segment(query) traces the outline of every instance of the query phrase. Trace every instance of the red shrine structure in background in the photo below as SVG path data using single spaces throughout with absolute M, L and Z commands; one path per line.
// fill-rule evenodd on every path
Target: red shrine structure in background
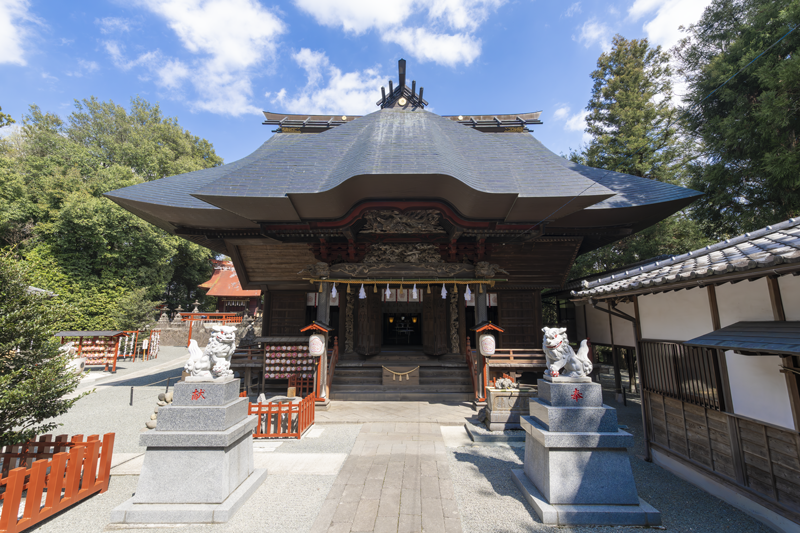
M 261 290 L 244 290 L 241 286 L 232 261 L 211 260 L 214 267 L 214 273 L 209 280 L 199 285 L 199 288 L 208 289 L 207 295 L 217 297 L 217 312 L 246 312 L 251 316 L 256 314 L 260 306 Z

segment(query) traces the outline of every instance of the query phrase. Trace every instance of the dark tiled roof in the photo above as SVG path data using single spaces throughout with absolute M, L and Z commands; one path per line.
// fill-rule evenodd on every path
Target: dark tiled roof
M 782 264 L 800 262 L 800 219 L 789 220 L 712 245 L 664 260 L 656 261 L 634 268 L 622 269 L 604 277 L 566 285 L 573 296 L 582 297 L 603 296 L 625 291 L 646 288 L 651 288 L 691 279 Z
M 612 191 L 616 194 L 591 206 L 586 209 L 608 209 L 629 207 L 652 204 L 700 196 L 702 193 L 689 189 L 654 180 L 616 172 L 590 167 L 572 162 L 548 150 L 539 140 L 528 134 L 503 134 L 509 142 L 523 146 L 528 145 L 530 151 L 534 152 L 541 158 L 552 162 L 581 175 L 596 183 L 595 187 L 603 187 Z M 585 194 L 592 194 L 595 190 L 589 189 Z
M 528 133 L 482 133 L 424 110 L 384 109 L 320 134 L 276 134 L 250 155 L 234 163 L 157 180 L 106 193 L 111 199 L 172 207 L 217 210 L 199 198 L 240 196 L 274 198 L 294 193 L 315 193 L 330 190 L 357 175 L 443 174 L 454 177 L 477 191 L 517 194 L 521 197 L 538 198 L 580 196 L 588 199 L 594 196 L 598 202 L 589 209 L 612 209 L 652 204 L 697 196 L 698 192 L 647 179 L 577 165 L 551 152 Z
M 288 146 L 302 140 L 302 135 L 274 135 L 265 142 L 254 152 L 244 158 L 228 164 L 172 176 L 116 190 L 105 194 L 110 197 L 174 207 L 217 210 L 217 208 L 190 195 L 197 190 L 232 172 L 283 149 Z
M 743 321 L 725 327 L 682 343 L 689 346 L 700 346 L 714 349 L 733 350 L 743 352 L 756 352 L 760 354 L 800 355 L 800 322 L 794 321 L 779 321 L 765 322 Z
M 230 172 L 194 193 L 202 197 L 222 196 L 279 197 L 294 193 L 317 193 L 333 189 L 353 176 L 365 175 L 440 174 L 452 176 L 476 190 L 491 193 L 515 193 L 522 197 L 572 196 L 582 193 L 586 195 L 609 195 L 613 192 L 560 165 L 556 157 L 544 157 L 544 151 L 538 151 L 503 138 L 506 134 L 490 135 L 481 133 L 424 110 L 411 111 L 395 108 L 381 110 L 328 131 L 304 139 L 266 157 L 261 157 Z

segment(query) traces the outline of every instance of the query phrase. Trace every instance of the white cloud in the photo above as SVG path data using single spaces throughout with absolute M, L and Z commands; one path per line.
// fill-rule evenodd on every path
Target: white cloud
M 402 28 L 395 30 L 390 30 L 382 34 L 382 40 L 400 45 L 405 50 L 422 63 L 429 61 L 453 67 L 461 63 L 469 65 L 481 54 L 481 41 L 468 34 L 461 33 L 453 35 L 432 33 L 424 28 Z
M 695 22 L 702 16 L 704 10 L 710 4 L 712 0 L 635 0 L 628 11 L 628 18 L 634 21 L 647 17 L 653 17 L 643 23 L 643 29 L 651 44 L 660 45 L 665 48 L 672 48 L 684 35 L 679 29 L 680 25 L 686 27 Z
M 565 17 L 571 17 L 582 12 L 580 4 L 580 2 L 576 2 L 571 5 L 563 15 Z
M 567 118 L 569 114 L 570 110 L 570 106 L 563 106 L 557 108 L 553 115 L 553 120 L 562 120 Z
M 587 48 L 596 45 L 600 46 L 605 53 L 611 49 L 611 42 L 612 32 L 610 28 L 604 23 L 593 18 L 586 21 L 579 29 L 579 35 L 573 36 L 573 40 L 575 40 L 582 44 Z
M 81 77 L 86 74 L 89 74 L 96 71 L 100 68 L 98 64 L 94 61 L 90 61 L 82 59 L 78 59 L 78 67 L 76 70 L 65 73 L 69 76 L 76 77 Z
M 30 36 L 31 31 L 29 23 L 42 23 L 29 12 L 29 0 L 0 0 L 0 64 L 5 63 L 17 64 L 23 66 L 27 64 L 25 57 L 25 38 Z
M 96 24 L 100 25 L 100 30 L 102 34 L 115 34 L 127 32 L 131 30 L 131 24 L 129 20 L 123 18 L 113 17 L 104 17 L 106 18 L 94 20 Z
M 51 75 L 47 72 L 41 72 L 41 77 L 46 80 L 49 80 L 58 81 L 58 78 L 52 75 Z
M 582 110 L 566 119 L 564 129 L 568 131 L 583 131 L 586 127 L 586 120 L 585 120 L 589 113 L 588 111 Z
M 398 44 L 406 52 L 422 62 L 429 61 L 445 65 L 469 64 L 480 55 L 481 43 L 473 34 L 495 9 L 499 8 L 506 0 L 400 0 L 392 2 L 377 2 L 373 0 L 294 0 L 297 7 L 309 14 L 320 24 L 332 27 L 340 27 L 346 32 L 358 35 L 374 30 L 380 34 L 383 41 Z M 410 28 L 404 24 L 412 17 L 424 17 L 427 23 Z
M 366 69 L 362 71 L 344 73 L 329 61 L 325 53 L 303 48 L 291 57 L 306 71 L 307 83 L 297 96 L 290 97 L 285 89 L 280 89 L 271 102 L 282 107 L 279 111 L 309 114 L 347 114 L 356 115 L 365 114 L 378 110 L 375 104 L 380 98 L 380 86 L 388 78 L 376 69 Z M 265 94 L 268 98 L 270 93 Z
M 157 85 L 173 92 L 172 96 L 179 95 L 186 81 L 190 81 L 197 95 L 192 104 L 195 109 L 236 116 L 261 111 L 250 103 L 253 91 L 251 77 L 264 63 L 275 59 L 279 36 L 286 31 L 285 24 L 276 14 L 266 8 L 257 0 L 138 0 L 138 4 L 164 19 L 167 24 L 175 33 L 183 46 L 194 58 L 189 62 L 166 56 L 159 50 L 146 52 L 133 59 L 127 59 L 123 47 L 116 41 L 104 42 L 105 48 L 118 68 L 129 70 L 136 67 L 146 69 L 144 77 L 153 76 Z
M 158 49 L 144 53 L 133 59 L 127 59 L 122 45 L 115 41 L 107 41 L 103 43 L 115 66 L 125 71 L 131 70 L 135 67 L 142 67 L 146 69 L 149 75 L 141 75 L 140 79 L 148 79 L 153 76 L 157 85 L 166 89 L 179 90 L 183 82 L 190 77 L 190 68 L 179 60 L 167 57 Z

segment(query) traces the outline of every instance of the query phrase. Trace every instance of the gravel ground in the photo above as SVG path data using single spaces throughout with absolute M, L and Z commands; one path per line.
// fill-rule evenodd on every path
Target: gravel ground
M 535 512 L 525 501 L 510 476 L 510 469 L 523 467 L 524 446 L 520 445 L 493 446 L 479 446 L 448 448 L 451 474 L 462 517 L 463 533 L 509 533 L 539 531 L 597 532 L 605 530 L 618 532 L 643 530 L 630 527 L 555 527 L 542 524 Z M 769 528 L 735 508 L 673 475 L 654 464 L 645 462 L 635 456 L 644 452 L 639 397 L 628 397 L 628 407 L 615 404 L 612 392 L 604 392 L 605 403 L 617 408 L 620 425 L 628 425 L 627 431 L 634 435 L 636 445 L 629 450 L 633 472 L 640 497 L 662 512 L 662 523 L 669 532 L 772 532 Z M 608 386 L 607 380 L 603 378 L 603 385 Z
M 230 521 L 224 524 L 196 524 L 174 527 L 148 527 L 137 529 L 155 533 L 173 533 L 180 531 L 224 533 L 235 532 L 283 533 L 308 532 L 332 485 L 336 476 L 304 475 L 270 475 Z M 94 496 L 48 520 L 28 530 L 44 533 L 91 533 L 114 530 L 114 526 L 107 526 L 112 509 L 130 498 L 136 490 L 138 476 L 114 476 L 111 481 L 110 488 L 106 493 Z
M 148 361 L 142 361 L 118 363 L 116 375 L 100 371 L 102 376 L 95 380 L 90 372 L 90 379 L 84 379 L 77 392 L 95 391 L 79 400 L 68 413 L 54 420 L 62 425 L 53 431 L 53 435 L 64 434 L 72 435 L 79 434 L 89 435 L 116 432 L 114 451 L 124 453 L 144 452 L 145 448 L 139 446 L 139 434 L 145 430 L 145 423 L 153 412 L 158 394 L 165 391 L 166 382 L 150 386 L 145 385 L 172 377 L 180 377 L 183 365 L 188 353 L 184 347 L 162 347 L 158 358 Z M 129 405 L 131 385 L 135 387 L 133 406 Z

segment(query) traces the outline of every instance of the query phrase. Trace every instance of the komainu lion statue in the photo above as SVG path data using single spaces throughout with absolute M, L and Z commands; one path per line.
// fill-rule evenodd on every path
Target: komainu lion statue
M 544 327 L 543 348 L 546 357 L 547 369 L 544 376 L 577 378 L 587 376 L 593 369 L 592 363 L 588 358 L 589 347 L 586 338 L 582 341 L 577 355 L 569 344 L 566 334 L 566 328 L 552 328 Z
M 190 357 L 184 368 L 193 377 L 220 378 L 234 374 L 230 369 L 230 359 L 236 348 L 235 336 L 236 326 L 213 325 L 212 329 L 213 333 L 203 353 L 195 340 L 190 340 L 189 349 Z

